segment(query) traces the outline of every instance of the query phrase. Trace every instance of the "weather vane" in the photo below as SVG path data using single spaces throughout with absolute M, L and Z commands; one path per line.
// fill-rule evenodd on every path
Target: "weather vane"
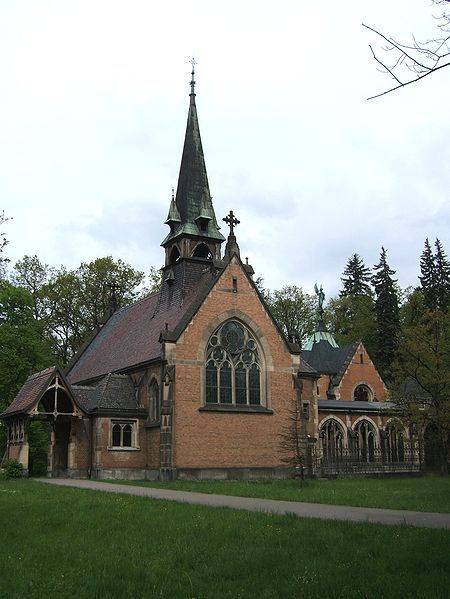
M 195 86 L 195 78 L 194 80 L 195 72 L 195 66 L 197 63 L 194 57 L 192 57 L 189 61 L 192 66 L 191 77 L 191 83 L 190 81 L 191 89 L 191 96 L 194 96 L 195 94 L 194 90 Z M 193 101 L 193 98 L 190 100 Z

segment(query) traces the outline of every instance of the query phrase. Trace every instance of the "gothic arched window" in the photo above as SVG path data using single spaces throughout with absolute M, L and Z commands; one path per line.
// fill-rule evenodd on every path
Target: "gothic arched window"
M 403 462 L 405 459 L 405 453 L 404 430 L 403 426 L 398 421 L 391 421 L 386 427 L 386 447 L 388 460 L 392 462 Z
M 261 405 L 261 359 L 256 341 L 251 332 L 238 321 L 231 320 L 226 322 L 213 333 L 208 342 L 206 353 L 206 404 L 250 405 Z
M 372 424 L 367 420 L 362 419 L 354 428 L 355 436 L 355 449 L 360 459 L 369 462 L 374 461 L 375 457 L 375 445 L 376 433 Z
M 332 459 L 341 458 L 343 454 L 344 436 L 343 428 L 337 420 L 333 419 L 328 419 L 320 428 L 320 435 L 322 442 L 324 456 Z
M 160 399 L 159 386 L 156 380 L 153 379 L 149 387 L 149 419 L 152 421 L 158 421 L 160 417 Z

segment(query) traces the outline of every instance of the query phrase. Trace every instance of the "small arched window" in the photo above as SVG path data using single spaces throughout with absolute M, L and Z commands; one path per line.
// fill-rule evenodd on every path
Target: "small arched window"
M 370 389 L 367 385 L 361 384 L 356 387 L 354 391 L 354 395 L 353 397 L 354 401 L 363 401 L 367 402 L 372 400 L 372 394 Z
M 177 247 L 175 246 L 174 246 L 171 251 L 170 256 L 170 264 L 173 265 L 180 259 L 180 253 Z
M 158 421 L 160 417 L 160 397 L 159 386 L 156 380 L 154 378 L 150 384 L 149 391 L 149 419 L 152 421 Z
M 213 257 L 211 252 L 208 246 L 204 243 L 199 243 L 201 244 L 197 245 L 193 253 L 193 257 L 208 259 L 212 260 Z
M 206 404 L 243 405 L 261 405 L 262 401 L 261 394 L 261 358 L 254 335 L 241 323 L 231 319 L 218 328 L 209 339 L 206 352 Z

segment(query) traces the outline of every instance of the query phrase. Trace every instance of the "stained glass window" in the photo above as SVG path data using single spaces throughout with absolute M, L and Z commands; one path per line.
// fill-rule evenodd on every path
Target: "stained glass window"
M 261 375 L 260 358 L 257 343 L 250 331 L 238 321 L 230 320 L 225 323 L 215 331 L 208 342 L 206 360 L 206 404 L 213 403 L 239 405 L 261 405 Z

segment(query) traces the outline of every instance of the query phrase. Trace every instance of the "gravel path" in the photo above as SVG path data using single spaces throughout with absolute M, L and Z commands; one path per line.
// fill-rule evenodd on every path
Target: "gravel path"
M 157 499 L 215 507 L 227 507 L 252 511 L 261 511 L 282 514 L 292 513 L 300 517 L 350 521 L 357 522 L 370 522 L 391 525 L 403 524 L 418 527 L 439 528 L 450 529 L 450 514 L 360 507 L 343 506 L 276 500 L 208 494 L 138 486 L 134 486 L 81 479 L 49 478 L 41 478 L 36 480 L 42 483 L 108 492 L 120 493 Z

